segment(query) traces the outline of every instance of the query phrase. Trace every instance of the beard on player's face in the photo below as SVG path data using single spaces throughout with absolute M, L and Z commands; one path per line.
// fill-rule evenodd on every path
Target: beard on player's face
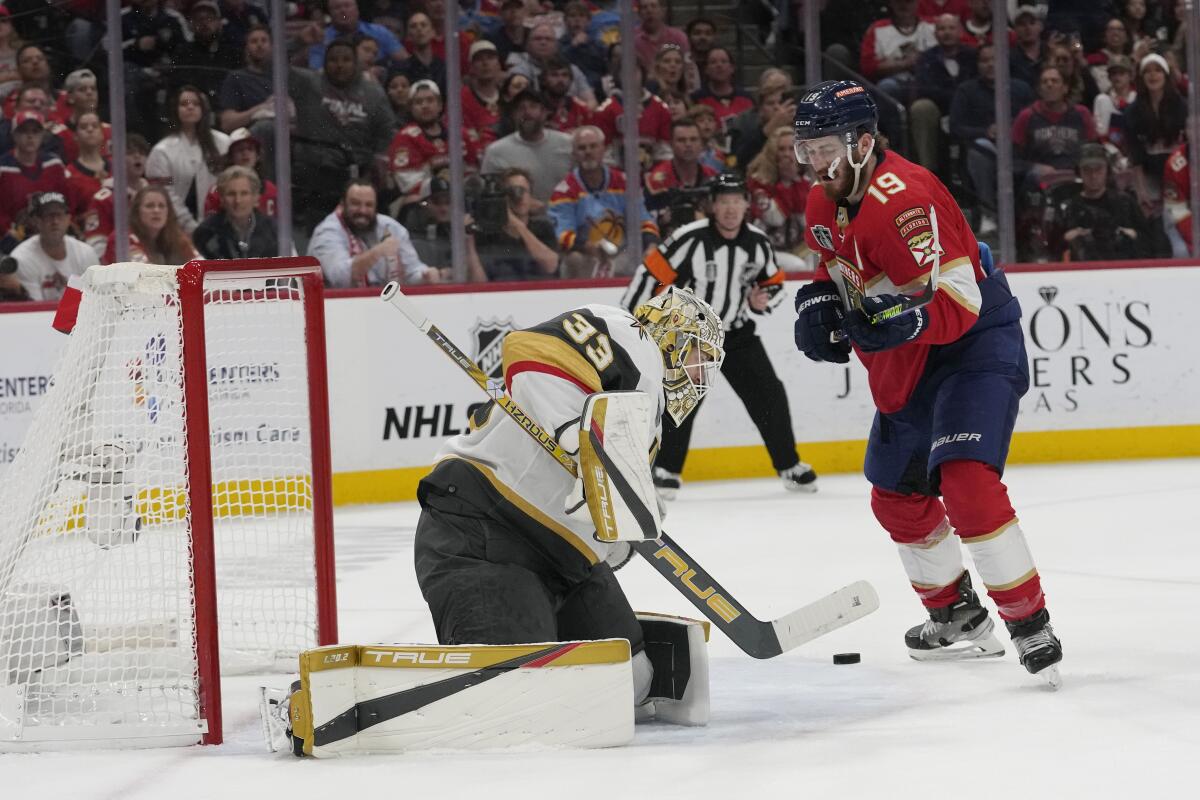
M 849 196 L 853 182 L 853 170 L 844 157 L 839 160 L 832 179 L 829 178 L 828 168 L 821 171 L 816 176 L 827 198 L 833 202 L 837 202 L 845 199 Z

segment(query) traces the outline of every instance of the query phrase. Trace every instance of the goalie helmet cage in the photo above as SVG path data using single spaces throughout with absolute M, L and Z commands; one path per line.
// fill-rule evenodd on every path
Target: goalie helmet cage
M 294 671 L 298 651 L 337 642 L 332 531 L 332 500 L 322 275 L 314 258 L 192 261 L 180 268 L 128 263 L 89 269 L 84 276 L 78 319 L 21 449 L 0 486 L 0 750 L 158 746 L 222 742 L 220 674 L 261 670 Z

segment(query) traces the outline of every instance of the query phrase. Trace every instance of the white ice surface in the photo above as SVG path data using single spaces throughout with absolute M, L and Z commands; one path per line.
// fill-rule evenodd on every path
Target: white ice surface
M 903 575 L 894 548 L 869 513 L 866 482 L 859 476 L 826 476 L 816 496 L 786 495 L 775 481 L 690 484 L 672 505 L 666 528 L 760 618 L 774 617 L 856 578 L 871 579 L 881 596 L 881 610 L 860 622 L 771 661 L 750 660 L 716 632 L 711 645 L 713 722 L 706 729 L 640 726 L 633 746 L 609 751 L 376 756 L 330 761 L 267 754 L 261 744 L 255 690 L 260 683 L 284 686 L 286 676 L 225 679 L 226 745 L 154 751 L 0 755 L 0 798 L 103 798 L 107 800 L 362 797 L 615 797 L 998 798 L 1195 797 L 1200 776 L 1200 528 L 1200 460 L 1011 468 L 1006 479 L 1044 582 L 1055 626 L 1064 644 L 1063 690 L 1053 694 L 1021 669 L 1014 658 L 963 664 L 918 664 L 907 657 L 901 634 L 924 615 Z M 343 641 L 433 642 L 433 630 L 411 570 L 414 504 L 338 511 L 336 518 L 341 637 Z M 689 614 L 692 608 L 641 561 L 619 573 L 635 608 Z M 830 656 L 839 651 L 861 651 L 861 665 L 833 666 Z

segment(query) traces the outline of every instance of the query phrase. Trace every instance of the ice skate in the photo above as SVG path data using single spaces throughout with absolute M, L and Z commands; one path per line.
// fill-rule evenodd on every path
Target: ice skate
M 674 500 L 681 486 L 681 479 L 679 474 L 670 472 L 662 468 L 655 467 L 653 473 L 653 481 L 659 497 L 665 501 L 670 501 Z
M 969 659 L 1004 656 L 1003 646 L 993 633 L 994 623 L 972 588 L 969 574 L 964 572 L 958 587 L 959 597 L 953 604 L 943 608 L 929 609 L 930 619 L 922 625 L 910 629 L 904 637 L 912 659 L 921 661 L 965 660 Z
M 786 490 L 793 492 L 806 493 L 815 493 L 817 489 L 817 475 L 810 465 L 801 461 L 794 466 L 778 473 Z
M 1057 665 L 1062 660 L 1062 651 L 1061 644 L 1050 625 L 1048 611 L 1044 608 L 1034 614 L 1021 620 L 1005 623 L 1023 666 L 1031 673 L 1043 679 L 1051 688 L 1056 690 L 1061 687 L 1061 679 Z

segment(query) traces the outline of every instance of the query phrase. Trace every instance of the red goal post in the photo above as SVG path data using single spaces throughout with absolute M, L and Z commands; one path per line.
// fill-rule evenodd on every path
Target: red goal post
M 310 257 L 191 262 L 180 268 L 133 264 L 91 268 L 85 276 L 78 319 L 47 394 L 0 494 L 0 750 L 93 746 L 150 746 L 222 742 L 220 674 L 250 671 L 294 671 L 299 650 L 337 642 L 329 424 L 322 277 L 318 262 Z

